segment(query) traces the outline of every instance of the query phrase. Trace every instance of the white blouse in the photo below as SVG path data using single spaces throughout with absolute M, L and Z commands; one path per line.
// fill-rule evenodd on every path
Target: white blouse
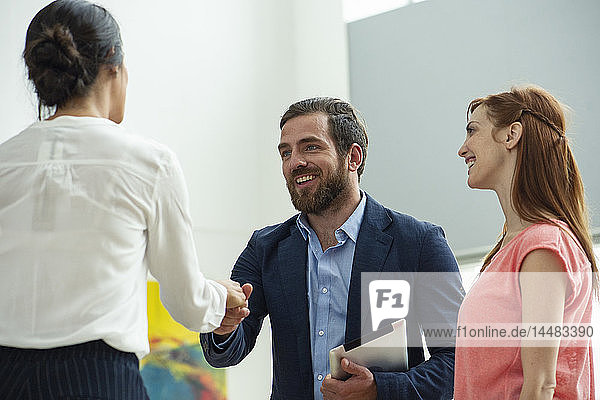
M 160 284 L 161 300 L 175 320 L 194 331 L 210 332 L 219 326 L 225 311 L 226 291 L 223 286 L 204 277 L 199 269 L 193 237 L 186 187 L 180 166 L 174 154 L 163 145 L 129 133 L 109 119 L 63 116 L 50 121 L 37 122 L 0 146 L 0 345 L 24 348 L 50 348 L 101 339 L 116 349 L 136 353 L 140 359 L 149 352 L 146 304 L 146 283 L 148 269 Z

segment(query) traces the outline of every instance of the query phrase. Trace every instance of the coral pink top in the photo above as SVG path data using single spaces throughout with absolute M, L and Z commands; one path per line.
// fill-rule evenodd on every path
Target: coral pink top
M 460 336 L 460 326 L 500 326 L 521 323 L 521 298 L 519 282 L 519 271 L 526 255 L 535 249 L 547 249 L 557 254 L 562 261 L 568 280 L 563 323 L 590 326 L 592 313 L 592 275 L 589 261 L 565 223 L 558 222 L 564 230 L 550 224 L 535 224 L 522 231 L 493 257 L 491 262 L 466 296 L 460 309 L 458 318 L 459 334 L 457 341 L 455 369 L 455 400 L 475 400 L 518 399 L 523 383 L 523 374 L 521 358 L 521 343 L 519 339 L 507 342 L 489 342 L 481 348 L 481 341 L 477 346 L 464 335 Z M 594 391 L 591 337 L 573 339 L 562 336 L 556 370 L 556 387 L 554 399 L 568 400 L 573 399 L 593 399 Z

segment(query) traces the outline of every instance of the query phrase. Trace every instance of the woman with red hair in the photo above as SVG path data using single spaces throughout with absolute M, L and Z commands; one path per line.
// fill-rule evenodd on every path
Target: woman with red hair
M 583 183 L 565 133 L 565 120 L 562 106 L 550 93 L 538 87 L 527 86 L 473 100 L 468 107 L 467 137 L 457 153 L 467 163 L 469 188 L 495 190 L 506 220 L 499 241 L 485 258 L 479 278 L 465 298 L 459 313 L 455 371 L 455 399 L 593 399 L 594 391 L 591 336 L 592 299 L 598 292 L 597 264 L 594 257 L 584 198 Z M 505 335 L 493 340 L 465 335 L 481 324 L 504 331 Z

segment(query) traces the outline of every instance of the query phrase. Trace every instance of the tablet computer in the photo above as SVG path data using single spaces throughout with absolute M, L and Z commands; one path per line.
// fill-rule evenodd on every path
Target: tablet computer
M 355 363 L 368 368 L 376 368 L 382 371 L 408 371 L 408 365 L 407 343 L 406 332 L 406 323 L 405 319 L 400 319 L 373 332 L 350 342 L 344 344 L 332 349 L 329 354 L 331 376 L 336 379 L 344 380 L 352 376 L 344 371 L 341 366 L 341 361 L 343 357 Z

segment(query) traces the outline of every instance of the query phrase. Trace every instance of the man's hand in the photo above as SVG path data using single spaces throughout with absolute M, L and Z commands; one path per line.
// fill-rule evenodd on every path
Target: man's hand
M 227 289 L 226 309 L 238 307 L 243 307 L 247 305 L 247 298 L 244 292 L 238 283 L 229 279 L 227 280 L 216 281 Z
M 237 326 L 251 313 L 247 307 L 248 303 L 247 302 L 252 292 L 252 284 L 246 283 L 241 287 L 244 297 L 244 305 L 226 309 L 226 313 L 219 327 L 212 333 L 226 337 L 237 329 Z
M 325 400 L 375 400 L 377 397 L 377 391 L 375 381 L 372 373 L 366 368 L 350 361 L 344 358 L 341 362 L 342 369 L 352 375 L 348 380 L 344 381 L 332 378 L 330 374 L 324 379 L 320 390 Z

